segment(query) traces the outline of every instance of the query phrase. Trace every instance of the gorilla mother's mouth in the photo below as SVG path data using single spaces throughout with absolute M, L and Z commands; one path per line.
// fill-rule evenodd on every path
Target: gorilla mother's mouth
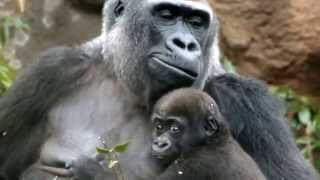
M 186 77 L 193 80 L 198 76 L 198 73 L 194 71 L 184 68 L 180 66 L 175 65 L 172 63 L 168 62 L 168 60 L 163 60 L 165 59 L 160 58 L 157 56 L 152 56 L 151 59 L 159 65 L 160 65 L 172 71 L 176 72 L 176 73 Z

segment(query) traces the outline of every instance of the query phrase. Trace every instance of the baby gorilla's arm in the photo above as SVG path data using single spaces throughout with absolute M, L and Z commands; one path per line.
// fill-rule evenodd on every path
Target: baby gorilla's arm
M 244 152 L 238 143 L 233 140 L 231 140 L 219 147 L 215 146 L 208 146 L 202 147 L 192 154 L 192 157 L 184 159 L 178 160 L 171 164 L 160 176 L 157 180 L 222 180 L 266 180 L 264 176 L 256 164 L 248 154 Z
M 211 176 L 212 169 L 212 165 L 208 163 L 207 158 L 205 160 L 205 154 L 201 155 L 197 153 L 198 154 L 193 154 L 192 157 L 185 159 L 178 159 L 171 164 L 157 179 L 158 180 L 208 180 L 212 179 L 212 174 Z

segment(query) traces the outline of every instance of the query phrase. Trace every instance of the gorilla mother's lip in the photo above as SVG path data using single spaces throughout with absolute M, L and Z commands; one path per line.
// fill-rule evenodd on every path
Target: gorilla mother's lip
M 156 56 L 152 56 L 151 59 L 155 61 L 159 64 L 166 67 L 167 68 L 176 72 L 191 79 L 195 79 L 196 78 L 198 74 L 195 72 L 185 69 L 182 68 L 174 65 Z

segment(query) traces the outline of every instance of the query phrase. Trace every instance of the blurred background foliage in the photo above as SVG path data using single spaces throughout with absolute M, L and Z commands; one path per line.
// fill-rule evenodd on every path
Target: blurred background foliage
M 271 86 L 270 89 L 271 93 L 285 101 L 287 104 L 287 110 L 286 115 L 293 130 L 295 134 L 296 138 L 296 142 L 300 147 L 302 152 L 309 161 L 320 171 L 320 109 L 318 105 L 313 103 L 310 98 L 296 95 L 291 89 L 285 86 L 279 87 Z
M 311 98 L 297 95 L 291 88 L 284 86 L 270 86 L 270 91 L 271 93 L 285 102 L 287 106 L 286 116 L 296 138 L 296 142 L 307 159 L 320 171 L 320 109 L 319 105 L 313 103 Z M 11 56 L 5 56 L 7 51 L 11 50 L 9 45 L 17 32 L 21 32 L 28 31 L 30 28 L 26 23 L 22 21 L 20 17 L 15 14 L 4 15 L 0 13 L 0 97 L 7 90 L 15 77 L 16 71 L 10 67 L 9 63 Z M 236 73 L 236 67 L 226 58 L 222 56 L 222 61 L 225 69 L 230 73 Z M 20 0 L 18 6 L 20 11 L 24 10 L 23 0 Z
M 318 104 L 313 103 L 312 99 L 308 97 L 302 96 L 297 95 L 293 90 L 286 86 L 274 86 L 270 85 L 270 92 L 284 102 L 286 106 L 286 116 L 296 138 L 296 142 L 301 150 L 303 154 L 316 168 L 320 173 L 320 108 Z M 232 73 L 236 73 L 236 69 L 232 63 L 226 58 L 222 56 L 222 61 L 223 65 L 227 72 Z
M 14 69 L 10 67 L 8 63 L 8 59 L 6 59 L 5 52 L 8 51 L 7 46 L 11 39 L 13 38 L 15 33 L 19 31 L 24 31 L 28 29 L 29 28 L 27 24 L 23 23 L 23 22 L 19 17 L 7 15 L 3 15 L 0 19 L 0 95 L 4 93 L 7 88 L 11 85 L 12 81 L 13 78 L 14 80 L 15 74 L 16 74 Z
M 16 75 L 16 70 L 9 65 L 10 58 L 14 58 L 15 52 L 11 45 L 14 38 L 16 34 L 20 33 L 24 33 L 30 29 L 29 25 L 23 21 L 19 14 L 23 13 L 25 9 L 25 0 L 15 0 L 16 10 L 4 11 L 0 11 L 0 96 L 9 88 L 12 82 Z

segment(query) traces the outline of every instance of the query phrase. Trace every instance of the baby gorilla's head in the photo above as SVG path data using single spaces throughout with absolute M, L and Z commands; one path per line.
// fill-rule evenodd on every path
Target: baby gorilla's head
M 152 155 L 158 159 L 164 164 L 169 164 L 180 156 L 187 156 L 198 147 L 210 144 L 214 144 L 219 145 L 219 143 L 223 143 L 230 135 L 226 122 L 223 119 L 214 100 L 209 95 L 202 91 L 190 88 L 184 88 L 173 91 L 161 98 L 156 104 L 152 115 L 153 133 Z

